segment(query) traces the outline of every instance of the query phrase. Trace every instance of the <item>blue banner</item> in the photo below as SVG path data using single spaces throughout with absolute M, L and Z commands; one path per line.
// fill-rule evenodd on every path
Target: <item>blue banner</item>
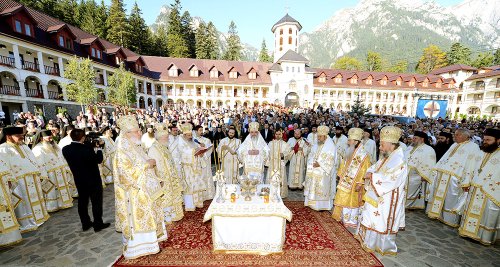
M 446 100 L 441 100 L 423 99 L 419 99 L 418 102 L 416 112 L 416 117 L 419 118 L 444 118 L 446 117 L 448 101 Z

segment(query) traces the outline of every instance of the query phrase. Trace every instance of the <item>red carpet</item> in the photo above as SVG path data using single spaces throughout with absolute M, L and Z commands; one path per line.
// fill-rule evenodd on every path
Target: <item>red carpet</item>
M 303 206 L 303 202 L 285 202 L 285 204 L 293 213 L 292 223 L 287 223 L 284 253 L 264 256 L 245 254 L 212 253 L 211 222 L 202 223 L 203 216 L 208 205 L 204 209 L 186 213 L 182 220 L 170 226 L 168 231 L 169 239 L 161 244 L 161 249 L 160 253 L 133 260 L 125 260 L 122 255 L 113 266 L 119 267 L 140 266 L 383 266 L 381 262 L 372 254 L 364 251 L 351 234 L 341 225 L 331 218 L 329 212 L 317 212 Z

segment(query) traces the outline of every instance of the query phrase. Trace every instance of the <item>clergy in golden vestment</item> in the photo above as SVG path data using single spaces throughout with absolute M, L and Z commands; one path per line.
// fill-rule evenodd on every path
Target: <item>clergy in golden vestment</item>
M 155 160 L 148 157 L 141 146 L 141 132 L 134 115 L 124 115 L 117 120 L 121 136 L 117 146 L 113 167 L 113 171 L 115 179 L 115 205 L 116 219 L 115 226 L 117 231 L 122 233 L 123 239 L 123 254 L 126 259 L 132 259 L 147 255 L 158 253 L 160 249 L 159 242 L 167 239 L 167 233 L 165 228 L 163 210 L 158 209 L 155 203 L 160 198 L 163 193 L 160 189 L 159 184 L 159 179 L 154 171 L 156 164 Z
M 334 202 L 333 218 L 342 223 L 349 228 L 356 228 L 358 224 L 358 218 L 360 213 L 359 208 L 363 205 L 362 198 L 365 192 L 364 187 L 364 177 L 368 168 L 370 167 L 370 159 L 368 153 L 364 151 L 362 142 L 363 134 L 363 129 L 359 128 L 351 128 L 348 133 L 348 146 L 344 153 L 344 158 L 341 162 L 337 175 L 339 179 L 337 190 Z
M 44 191 L 44 195 L 47 209 L 48 212 L 53 212 L 62 209 L 73 207 L 73 201 L 70 183 L 70 178 L 72 174 L 59 146 L 52 140 L 52 132 L 49 130 L 44 130 L 40 132 L 41 143 L 40 141 L 32 150 L 40 166 L 44 168 L 47 174 L 48 179 L 45 181 L 48 185 Z
M 259 122 L 251 122 L 249 125 L 249 135 L 245 138 L 244 142 L 240 145 L 237 151 L 239 161 L 243 164 L 243 173 L 248 176 L 254 179 L 259 179 L 262 184 L 264 177 L 264 164 L 268 161 L 269 157 L 269 148 L 259 131 Z
M 428 216 L 432 219 L 437 219 L 450 226 L 454 227 L 458 227 L 460 222 L 460 215 L 453 209 L 458 203 L 461 195 L 467 190 L 478 168 L 478 162 L 477 157 L 480 153 L 479 146 L 470 140 L 470 132 L 466 129 L 461 128 L 456 131 L 454 135 L 455 142 L 437 163 L 434 169 L 435 176 L 433 178 L 432 183 L 433 185 L 430 200 L 428 204 Z
M 478 155 L 480 164 L 477 173 L 471 182 L 468 195 L 468 199 L 459 229 L 459 235 L 476 240 L 486 245 L 491 245 L 500 239 L 499 233 L 500 217 L 500 129 L 487 129 L 484 133 L 483 143 L 481 147 L 482 152 Z
M 308 159 L 306 177 L 306 182 L 304 190 L 305 200 L 304 205 L 316 210 L 331 210 L 333 206 L 333 200 L 335 196 L 336 186 L 336 158 L 337 154 L 332 139 L 328 137 L 329 127 L 325 126 L 318 126 L 318 140 L 317 144 L 313 146 Z
M 290 189 L 302 189 L 304 185 L 305 178 L 307 166 L 307 160 L 309 153 L 311 149 L 311 145 L 302 137 L 302 133 L 300 129 L 295 129 L 293 138 L 289 138 L 287 142 L 292 151 L 288 172 L 288 185 Z
M 6 143 L 0 144 L 0 156 L 5 162 L 12 173 L 13 178 L 17 181 L 17 186 L 12 189 L 14 195 L 22 200 L 15 209 L 15 213 L 21 226 L 20 229 L 21 233 L 27 232 L 35 230 L 49 218 L 47 211 L 42 189 L 42 179 L 48 179 L 44 168 L 39 165 L 33 153 L 28 146 L 23 143 L 24 137 L 24 129 L 20 127 L 7 127 L 3 129 L 3 133 L 6 138 Z
M 168 148 L 168 142 L 169 138 L 168 127 L 164 124 L 157 124 L 155 127 L 155 138 L 145 146 L 148 156 L 156 161 L 156 172 L 163 183 L 163 186 L 165 190 L 165 194 L 163 197 L 163 202 L 162 206 L 165 213 L 165 220 L 167 223 L 173 221 L 178 221 L 182 219 L 184 215 L 183 212 L 183 199 L 181 182 L 173 159 L 171 153 Z
M 278 174 L 281 182 L 280 185 L 280 192 L 281 198 L 286 198 L 288 195 L 288 188 L 286 170 L 286 165 L 292 153 L 290 146 L 283 140 L 283 131 L 280 127 L 275 130 L 275 139 L 268 143 L 270 150 L 270 155 L 268 163 L 267 176 L 268 181 L 270 181 L 274 174 Z
M 235 129 L 228 129 L 228 136 L 222 139 L 216 148 L 217 154 L 221 163 L 221 168 L 224 172 L 224 176 L 228 181 L 228 183 L 234 184 L 238 184 L 239 168 L 239 164 L 237 154 L 238 147 L 241 145 L 241 140 L 235 137 L 236 131 Z
M 369 252 L 377 252 L 383 255 L 389 254 L 394 255 L 397 253 L 396 236 L 399 230 L 405 228 L 405 186 L 408 173 L 408 169 L 402 148 L 399 145 L 399 139 L 403 130 L 393 126 L 385 126 L 380 133 L 380 159 L 368 169 L 365 178 L 365 186 L 366 192 L 362 199 L 365 201 L 361 211 L 360 222 L 356 238 L 360 240 L 362 247 Z
M 21 199 L 12 194 L 12 188 L 17 185 L 17 181 L 13 178 L 12 173 L 2 158 L 0 158 L 0 248 L 16 244 L 22 241 L 22 237 L 20 233 L 19 226 L 14 210 L 21 200 Z
M 412 145 L 406 149 L 405 156 L 408 162 L 409 173 L 407 182 L 406 197 L 406 208 L 411 209 L 425 209 L 425 201 L 428 200 L 430 190 L 428 188 L 431 184 L 432 170 L 435 166 L 436 162 L 436 157 L 434 149 L 428 145 L 428 138 L 427 134 L 421 131 L 415 131 L 414 135 L 412 138 Z
M 211 156 L 213 151 L 213 147 L 209 138 L 203 137 L 203 130 L 204 132 L 203 126 L 198 125 L 193 128 L 195 136 L 194 135 L 193 141 L 200 145 L 201 148 L 205 148 L 207 150 L 197 157 L 202 169 L 202 178 L 206 184 L 206 190 L 204 191 L 204 195 L 203 200 L 213 200 L 215 193 L 215 186 L 213 178 L 211 163 Z
M 101 177 L 105 184 L 109 184 L 113 183 L 113 160 L 116 149 L 116 145 L 114 140 L 112 138 L 113 135 L 112 130 L 108 125 L 101 130 L 102 136 L 99 138 L 104 141 L 103 154 L 103 158 L 104 156 L 103 162 L 99 165 L 100 169 Z

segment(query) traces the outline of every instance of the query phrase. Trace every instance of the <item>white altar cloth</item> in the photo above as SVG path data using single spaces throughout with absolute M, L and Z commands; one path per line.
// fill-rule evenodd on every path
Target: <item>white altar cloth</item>
M 215 199 L 213 200 L 204 216 L 204 222 L 212 219 L 212 238 L 214 251 L 222 251 L 226 252 L 266 254 L 281 252 L 285 239 L 286 220 L 291 221 L 292 215 L 291 211 L 284 205 L 281 199 L 277 202 L 264 203 L 263 197 L 253 195 L 251 201 L 244 201 L 244 197 L 240 195 L 235 203 L 231 203 L 227 198 L 224 203 L 217 203 Z

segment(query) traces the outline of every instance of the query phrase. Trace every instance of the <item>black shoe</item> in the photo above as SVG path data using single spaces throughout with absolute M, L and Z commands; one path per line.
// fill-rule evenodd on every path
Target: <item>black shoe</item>
M 109 227 L 110 227 L 111 224 L 109 223 L 103 223 L 103 224 L 96 226 L 94 226 L 94 231 L 97 232 L 98 232 Z
M 86 225 L 84 225 L 83 224 L 82 229 L 84 232 L 89 230 L 89 229 L 93 227 L 93 223 L 91 221 L 90 224 Z

